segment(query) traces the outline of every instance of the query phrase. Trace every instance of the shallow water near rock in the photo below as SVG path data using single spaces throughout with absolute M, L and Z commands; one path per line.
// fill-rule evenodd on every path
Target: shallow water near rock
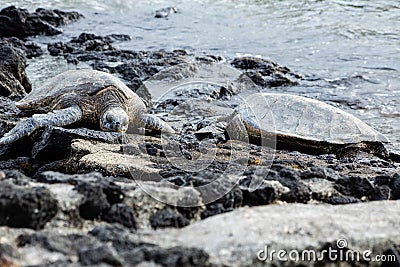
M 32 1 L 24 0 L 12 1 L 6 0 L 2 6 L 13 4 L 19 7 L 27 8 L 31 11 L 39 7 L 55 8 L 80 11 L 87 18 L 63 28 L 64 34 L 53 37 L 36 37 L 32 39 L 41 44 L 63 40 L 67 41 L 83 32 L 89 32 L 102 35 L 114 33 L 122 33 L 131 35 L 133 40 L 115 45 L 132 50 L 171 49 L 184 49 L 197 53 L 211 53 L 224 56 L 229 60 L 237 55 L 250 54 L 269 58 L 304 75 L 305 79 L 298 86 L 280 87 L 274 90 L 312 97 L 329 102 L 352 113 L 389 137 L 395 147 L 400 148 L 400 138 L 398 134 L 400 127 L 400 50 L 399 46 L 400 8 L 397 0 L 361 1 L 265 1 L 246 0 L 228 1 L 169 1 L 161 0 L 145 1 L 66 1 Z M 58 61 L 45 55 L 30 62 L 28 71 L 34 87 L 47 78 L 65 70 L 76 67 L 66 65 L 63 60 Z M 155 18 L 155 11 L 169 6 L 175 6 L 179 12 L 160 19 Z

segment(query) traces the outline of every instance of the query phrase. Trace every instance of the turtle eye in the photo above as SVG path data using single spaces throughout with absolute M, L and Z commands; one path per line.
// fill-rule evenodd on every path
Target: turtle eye
M 106 120 L 108 123 L 112 123 L 114 120 L 114 116 L 111 114 L 106 114 Z

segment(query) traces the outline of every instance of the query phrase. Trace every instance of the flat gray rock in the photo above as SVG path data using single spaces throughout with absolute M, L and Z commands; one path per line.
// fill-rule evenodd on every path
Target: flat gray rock
M 257 259 L 257 253 L 268 245 L 270 251 L 284 249 L 288 251 L 295 249 L 301 251 L 308 249 L 314 249 L 319 252 L 329 243 L 333 248 L 341 238 L 346 240 L 348 249 L 361 251 L 372 250 L 371 256 L 387 252 L 392 253 L 393 247 L 400 244 L 400 201 L 388 201 L 386 202 L 376 202 L 352 204 L 341 206 L 292 204 L 286 205 L 273 205 L 239 209 L 229 213 L 209 218 L 191 225 L 182 229 L 171 229 L 157 232 L 148 236 L 148 240 L 165 247 L 180 245 L 190 247 L 200 248 L 210 254 L 210 261 L 216 265 L 237 266 L 265 266 L 263 262 Z M 277 266 L 292 266 L 301 262 L 294 263 L 279 261 L 275 258 L 273 262 Z M 371 266 L 381 266 L 376 262 L 371 262 Z M 311 266 L 312 262 L 302 262 L 307 266 Z M 266 261 L 271 265 L 271 261 Z

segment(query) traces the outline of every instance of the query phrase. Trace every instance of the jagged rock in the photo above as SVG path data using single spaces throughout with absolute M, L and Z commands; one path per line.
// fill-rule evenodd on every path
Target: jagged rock
M 74 188 L 81 194 L 85 196 L 82 202 L 79 207 L 79 211 L 80 215 L 83 219 L 89 220 L 93 220 L 99 218 L 103 212 L 109 209 L 110 205 L 107 200 L 107 196 L 104 193 L 101 186 L 87 183 L 81 183 Z
M 156 228 L 175 227 L 180 228 L 186 226 L 190 223 L 188 219 L 183 216 L 182 214 L 177 211 L 170 208 L 165 207 L 165 208 L 158 211 L 152 215 L 151 215 L 150 219 L 150 223 L 153 228 L 158 229 Z
M 12 227 L 23 227 L 35 229 L 40 229 L 44 227 L 46 223 L 54 217 L 58 211 L 58 205 L 52 194 L 46 189 L 42 187 L 25 187 L 13 185 L 12 183 L 5 181 L 0 181 L 0 225 L 6 225 Z
M 42 34 L 49 35 L 55 35 L 63 32 L 55 27 L 64 25 L 83 17 L 84 16 L 76 12 L 65 12 L 58 10 L 48 10 L 40 8 L 33 13 L 29 13 L 27 9 L 16 8 L 15 6 L 10 6 L 0 11 L 0 37 L 13 37 L 24 38 L 29 36 Z
M 118 34 L 113 34 L 104 36 L 100 36 L 93 34 L 85 33 L 81 33 L 78 37 L 74 38 L 68 43 L 59 42 L 48 45 L 48 50 L 52 56 L 74 54 L 93 51 L 101 52 L 102 51 L 112 51 L 116 49 L 111 45 L 116 41 L 126 41 L 131 39 L 130 35 Z M 72 61 L 70 63 L 76 63 L 78 62 Z
M 19 98 L 23 97 L 27 93 L 31 91 L 31 84 L 25 72 L 26 62 L 26 58 L 21 54 L 11 47 L 6 45 L 0 45 L 0 96 L 10 96 L 14 97 Z
M 41 56 L 43 53 L 42 49 L 36 44 L 34 42 L 26 41 L 21 40 L 15 37 L 2 37 L 4 38 L 0 38 L 0 45 L 6 45 L 11 46 L 16 49 L 19 49 L 28 59 L 36 57 Z
M 253 206 L 260 205 L 266 205 L 278 200 L 281 198 L 282 194 L 286 193 L 290 191 L 288 188 L 283 186 L 280 182 L 276 181 L 272 181 L 264 180 L 259 186 L 256 190 L 252 191 L 249 190 L 250 179 L 245 179 L 247 180 L 241 181 L 241 188 L 243 192 L 243 205 Z
M 240 57 L 234 59 L 231 63 L 231 65 L 237 68 L 245 71 L 245 73 L 254 83 L 263 87 L 275 87 L 285 85 L 296 85 L 301 77 L 300 75 L 293 72 L 286 67 L 282 67 L 278 65 L 274 62 L 270 60 L 265 59 L 256 57 Z
M 124 226 L 130 228 L 136 229 L 136 222 L 132 208 L 125 204 L 121 203 L 117 203 L 117 204 L 112 205 L 110 209 L 105 213 L 102 216 L 102 220 L 103 220 L 110 223 L 119 223 Z
M 385 200 L 389 199 L 389 187 L 385 191 L 382 185 L 380 186 L 375 185 L 368 179 L 361 177 L 344 177 L 335 182 L 335 189 L 342 194 L 345 195 L 354 197 L 364 201 L 369 200 Z
M 69 24 L 69 23 L 74 22 L 84 17 L 83 15 L 77 12 L 73 11 L 67 12 L 56 9 L 52 10 L 41 8 L 39 8 L 35 10 L 34 14 L 38 16 L 41 20 L 45 21 L 50 24 L 56 27 L 57 27 Z

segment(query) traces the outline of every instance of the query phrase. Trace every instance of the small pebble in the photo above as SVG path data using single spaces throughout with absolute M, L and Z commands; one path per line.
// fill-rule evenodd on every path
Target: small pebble
M 6 177 L 5 173 L 2 171 L 0 171 L 0 180 L 7 178 Z

